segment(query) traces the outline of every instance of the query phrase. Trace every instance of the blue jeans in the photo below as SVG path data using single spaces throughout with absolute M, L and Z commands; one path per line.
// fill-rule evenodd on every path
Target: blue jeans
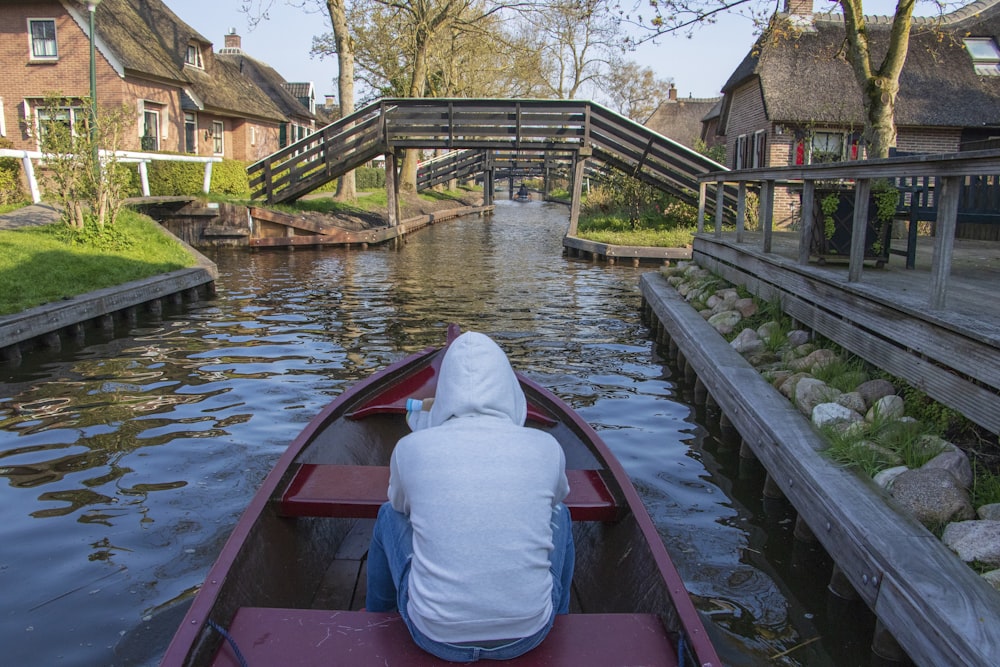
M 553 613 L 544 627 L 533 635 L 498 646 L 488 648 L 440 642 L 429 638 L 415 627 L 407 613 L 408 591 L 408 580 L 412 555 L 412 527 L 407 517 L 386 503 L 379 510 L 367 559 L 367 586 L 366 609 L 370 611 L 399 611 L 415 643 L 424 650 L 442 659 L 457 662 L 472 662 L 482 659 L 509 660 L 527 652 L 539 645 L 551 629 L 555 615 L 568 613 L 575 557 L 570 514 L 565 505 L 560 504 L 553 511 L 553 540 L 554 548 L 549 557 L 553 583 L 552 593 Z

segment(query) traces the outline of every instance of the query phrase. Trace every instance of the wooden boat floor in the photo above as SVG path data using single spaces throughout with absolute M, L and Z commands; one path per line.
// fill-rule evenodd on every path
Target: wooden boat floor
M 228 631 L 248 665 L 296 665 L 300 667 L 328 667 L 334 660 L 339 667 L 381 665 L 405 665 L 409 667 L 438 667 L 449 664 L 426 653 L 413 643 L 401 618 L 397 613 L 386 613 L 243 607 L 237 613 Z M 657 616 L 653 614 L 572 614 L 558 616 L 550 633 L 540 645 L 528 653 L 503 664 L 518 667 L 603 667 L 610 665 L 678 666 L 676 650 Z M 237 667 L 240 663 L 231 645 L 226 641 L 215 656 L 213 667 Z

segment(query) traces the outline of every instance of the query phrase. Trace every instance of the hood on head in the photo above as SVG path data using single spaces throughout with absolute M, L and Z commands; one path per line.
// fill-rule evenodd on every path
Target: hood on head
M 466 332 L 454 340 L 446 351 L 440 368 L 435 398 L 430 415 L 430 426 L 437 426 L 454 417 L 489 416 L 506 418 L 516 425 L 524 425 L 527 414 L 526 399 L 508 359 L 502 349 L 489 336 L 474 332 Z

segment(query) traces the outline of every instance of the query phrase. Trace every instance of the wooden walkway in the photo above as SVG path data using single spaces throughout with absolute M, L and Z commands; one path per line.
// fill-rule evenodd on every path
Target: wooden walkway
M 994 631 L 1000 621 L 1000 598 L 988 583 L 954 556 L 940 541 L 913 518 L 898 511 L 873 485 L 841 466 L 835 465 L 820 451 L 826 446 L 806 417 L 768 383 L 657 273 L 649 272 L 640 279 L 645 311 L 659 342 L 675 347 L 768 472 L 769 481 L 783 493 L 856 591 L 896 641 L 919 666 L 1000 665 L 1000 635 Z M 748 248 L 747 257 L 757 254 Z
M 1000 281 L 1000 243 L 955 240 L 945 308 L 930 309 L 928 300 L 933 288 L 931 262 L 933 238 L 918 239 L 916 268 L 906 270 L 903 258 L 892 258 L 882 270 L 866 265 L 858 280 L 849 280 L 849 267 L 842 263 L 798 263 L 798 234 L 774 232 L 771 236 L 771 253 L 763 252 L 761 235 L 744 233 L 743 242 L 736 243 L 735 233 L 720 235 L 700 234 L 695 238 L 693 258 L 699 264 L 765 300 L 780 299 L 784 311 L 804 325 L 894 376 L 903 378 L 935 400 L 954 409 L 991 432 L 1000 433 L 1000 303 L 995 295 Z

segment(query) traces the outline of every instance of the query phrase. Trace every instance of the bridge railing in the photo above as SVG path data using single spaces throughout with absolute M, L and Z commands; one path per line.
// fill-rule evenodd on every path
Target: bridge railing
M 376 102 L 248 167 L 253 196 L 271 202 L 291 200 L 366 162 L 379 153 L 406 148 L 557 153 L 566 157 L 568 163 L 594 161 L 616 168 L 695 205 L 698 200 L 699 175 L 726 167 L 645 127 L 589 101 L 568 100 L 428 99 L 387 99 Z M 722 205 L 736 207 L 737 195 L 735 188 L 723 187 Z

